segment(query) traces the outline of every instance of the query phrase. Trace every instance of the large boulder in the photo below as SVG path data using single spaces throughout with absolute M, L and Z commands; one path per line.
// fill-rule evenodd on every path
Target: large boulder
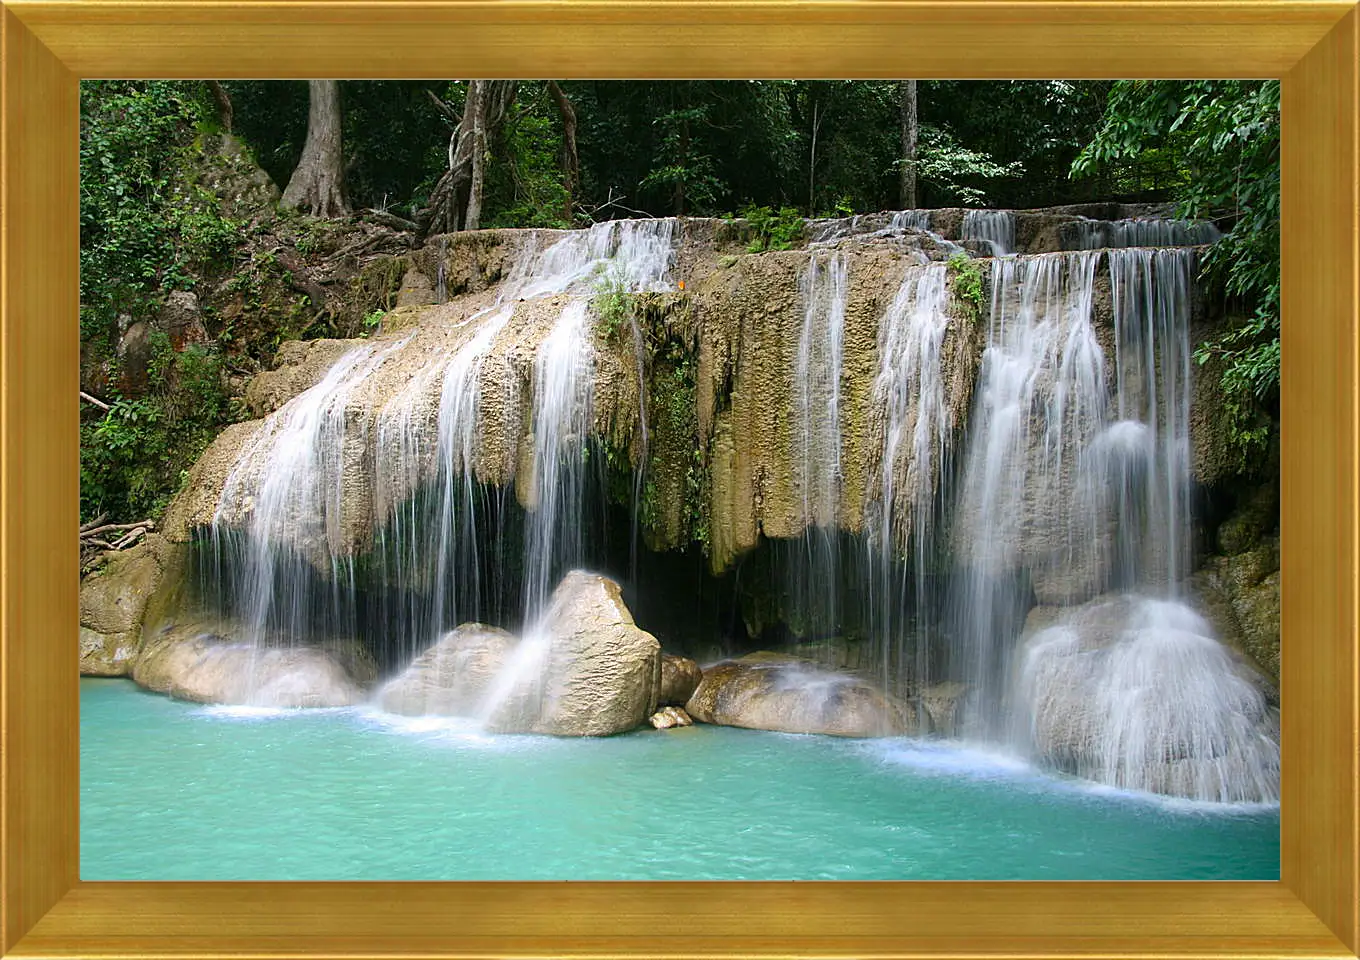
M 437 642 L 421 654 L 399 675 L 385 684 L 378 692 L 375 699 L 380 708 L 389 712 L 410 715 L 480 716 L 495 682 L 516 644 L 516 638 L 506 631 L 479 623 L 466 623 L 447 633 Z
M 1243 658 L 1215 639 L 1208 621 L 1181 602 L 1115 594 L 1061 612 L 1037 609 L 1027 624 L 1014 696 L 1017 705 L 1028 717 L 1027 731 L 1033 755 L 1041 762 L 1077 776 L 1124 788 L 1218 802 L 1266 802 L 1278 799 L 1279 757 L 1278 713 L 1269 704 L 1269 683 Z
M 370 657 L 356 641 L 335 641 L 320 645 L 262 646 L 232 638 L 217 624 L 178 624 L 168 627 L 147 639 L 132 668 L 132 677 L 140 686 L 181 699 L 204 703 L 281 708 L 340 707 L 362 703 L 366 698 L 365 688 L 372 683 L 377 673 Z
M 578 570 L 568 573 L 555 590 L 545 615 L 521 640 L 498 677 L 485 711 L 487 729 L 493 732 L 535 733 L 565 736 L 603 736 L 632 730 L 646 722 L 656 709 L 661 676 L 660 645 L 652 635 L 638 628 L 622 599 L 619 584 L 607 578 Z
M 661 676 L 658 697 L 658 706 L 683 706 L 690 698 L 702 680 L 702 671 L 697 663 L 691 659 L 663 653 L 661 657 Z
M 897 736 L 911 731 L 912 723 L 903 707 L 872 684 L 854 675 L 832 671 L 808 660 L 767 652 L 761 652 L 706 668 L 701 683 L 685 707 L 688 714 L 699 722 L 782 732 L 857 737 Z
M 108 560 L 81 583 L 79 598 L 80 642 L 80 671 L 83 676 L 126 676 L 137 651 L 149 600 L 161 588 L 168 570 L 175 566 L 178 549 L 156 534 L 149 534 L 142 542 L 126 550 L 108 554 Z

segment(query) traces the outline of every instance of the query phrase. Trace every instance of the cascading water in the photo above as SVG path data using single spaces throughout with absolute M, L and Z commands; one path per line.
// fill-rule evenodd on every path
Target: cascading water
M 1048 764 L 1113 785 L 1217 801 L 1272 801 L 1278 796 L 1278 730 L 1261 685 L 1220 645 L 1203 619 L 1174 597 L 1189 569 L 1190 282 L 1195 254 L 1191 249 L 1128 249 L 995 260 L 991 320 L 955 522 L 960 573 L 954 581 L 955 671 L 971 684 L 970 733 L 1015 742 Z M 1108 261 L 1114 316 L 1113 358 L 1102 349 L 1091 319 L 1097 262 Z M 1012 645 L 1032 593 L 1039 601 L 1012 679 Z
M 895 230 L 914 229 L 926 231 L 931 230 L 931 210 L 913 210 L 894 211 L 890 220 L 890 228 Z
M 345 430 L 348 399 L 380 365 L 405 344 L 400 342 L 381 349 L 369 345 L 350 351 L 333 365 L 322 380 L 269 417 L 225 481 L 213 522 L 214 568 L 221 587 L 233 598 L 245 638 L 253 646 L 287 645 L 307 636 L 325 607 L 344 606 L 343 593 L 352 582 L 353 570 L 341 535 L 346 446 L 365 442 Z M 318 578 L 317 567 L 330 572 L 327 582 Z
M 505 497 L 477 480 L 481 400 L 488 384 L 484 368 L 493 344 L 515 317 L 517 303 L 566 294 L 558 319 L 539 343 L 533 366 L 532 459 L 521 611 L 528 618 L 540 613 L 556 573 L 579 556 L 582 455 L 590 424 L 590 299 L 603 275 L 628 292 L 669 289 L 677 226 L 674 220 L 605 222 L 586 230 L 554 235 L 545 250 L 536 233 L 512 260 L 494 302 L 455 325 L 468 331 L 449 352 L 418 363 L 372 421 L 352 415 L 350 397 L 363 395 L 371 378 L 389 360 L 411 365 L 402 353 L 410 337 L 383 347 L 365 344 L 342 356 L 316 385 L 274 412 L 240 454 L 221 494 L 211 531 L 212 560 L 208 570 L 220 606 L 241 620 L 243 638 L 254 644 L 294 645 L 329 636 L 353 634 L 365 602 L 356 585 L 352 563 L 358 544 L 341 541 L 355 527 L 341 481 L 364 456 L 373 458 L 374 543 L 384 590 L 382 619 L 410 658 L 458 622 L 479 617 L 490 587 L 479 582 L 484 552 L 503 536 L 478 527 L 488 498 Z M 513 383 L 501 376 L 494 387 L 513 391 Z
M 1015 219 L 1012 211 L 978 210 L 969 210 L 964 214 L 961 236 L 963 240 L 977 240 L 989 244 L 993 256 L 1000 257 L 1012 254 L 1015 250 Z
M 954 656 L 963 661 L 953 669 L 972 685 L 972 729 L 976 734 L 996 736 L 1003 726 L 1002 692 L 1009 665 L 1008 638 L 1018 635 L 1028 588 L 1020 571 L 1053 578 L 1049 586 L 1060 603 L 1067 592 L 1095 586 L 1095 547 L 1101 534 L 1093 511 L 1081 507 L 1077 479 L 1082 453 L 1102 422 L 1104 411 L 1103 353 L 1090 320 L 1097 254 L 1083 253 L 1000 259 L 993 262 L 992 308 L 954 524 L 956 560 L 963 568 L 954 579 Z
M 1083 219 L 1068 226 L 1064 232 L 1069 241 L 1067 245 L 1074 249 L 1121 248 L 1130 247 L 1181 247 L 1214 243 L 1222 235 L 1213 224 L 1205 222 L 1193 222 L 1165 219 L 1133 219 L 1106 221 Z
M 914 646 L 910 679 L 918 690 L 931 682 L 930 651 L 939 641 L 929 627 L 927 578 L 937 551 L 935 538 L 950 441 L 949 410 L 943 368 L 943 347 L 949 324 L 946 264 L 934 263 L 908 270 L 880 323 L 878 345 L 880 364 L 874 383 L 874 408 L 883 428 L 882 447 L 876 488 L 871 487 L 866 521 L 873 574 L 870 618 L 879 647 L 879 671 L 886 688 L 896 688 L 908 656 L 908 641 Z M 906 567 L 898 561 L 911 546 L 912 593 L 907 594 Z M 905 611 L 915 612 L 914 636 Z
M 1191 349 L 1189 339 L 1190 289 L 1196 256 L 1193 249 L 1113 249 L 1107 254 L 1111 281 L 1116 350 L 1115 422 L 1107 428 L 1106 463 L 1093 463 L 1093 471 L 1115 495 L 1119 540 L 1116 571 L 1124 582 L 1145 586 L 1160 582 L 1173 592 L 1190 568 L 1190 428 Z
M 952 267 L 887 242 L 873 256 L 907 266 L 878 321 L 876 356 L 856 318 L 847 339 L 851 262 L 861 245 L 931 228 L 930 211 L 905 211 L 828 222 L 805 254 L 797 348 L 789 363 L 788 481 L 802 534 L 786 542 L 796 609 L 781 611 L 789 634 L 819 641 L 855 633 L 862 612 L 878 678 L 895 696 L 916 700 L 926 730 L 924 688 L 945 680 L 969 687 L 960 734 L 1018 745 L 1046 763 L 1117 785 L 1219 799 L 1270 799 L 1279 758 L 1265 695 L 1176 595 L 1190 568 L 1189 322 L 1196 251 L 1173 243 L 1210 237 L 1209 232 L 1150 221 L 1098 225 L 1072 252 L 1014 256 L 1015 217 L 1007 211 L 968 211 L 961 234 L 990 248 L 991 303 L 985 327 L 959 315 L 950 290 Z M 482 705 L 488 720 L 506 697 L 522 698 L 547 646 L 536 624 L 561 573 L 588 558 L 585 453 L 596 424 L 594 381 L 618 387 L 620 358 L 597 348 L 591 301 L 603 288 L 633 292 L 670 290 L 677 221 L 608 222 L 584 231 L 521 234 L 505 261 L 504 279 L 466 315 L 451 303 L 417 343 L 361 344 L 340 358 L 317 384 L 272 414 L 242 451 L 221 493 L 211 534 L 228 608 L 257 648 L 381 629 L 408 660 L 462 622 L 522 620 L 524 638 Z M 1114 329 L 1098 325 L 1094 309 L 1101 266 L 1108 270 Z M 347 496 L 342 477 L 370 470 L 372 501 Z M 629 366 L 646 383 L 646 346 L 634 320 Z M 631 551 L 635 567 L 643 469 L 635 462 Z M 845 497 L 863 498 L 862 548 L 846 550 L 857 509 Z M 512 442 L 491 451 L 484 422 L 490 415 Z M 648 454 L 646 389 L 638 397 L 641 456 Z M 1099 710 L 1062 713 L 1072 690 Z M 866 397 L 853 371 L 878 371 Z M 864 431 L 846 420 L 862 409 L 871 420 Z M 866 440 L 876 448 L 857 475 Z M 861 272 L 854 296 L 874 281 Z M 862 560 L 868 576 L 846 575 Z
M 1016 684 L 1029 736 L 1051 762 L 1077 776 L 1128 789 L 1156 792 L 1216 802 L 1272 802 L 1278 800 L 1279 756 L 1278 723 L 1261 690 L 1241 669 L 1202 618 L 1180 602 L 1124 595 L 1095 604 L 1063 623 L 1039 631 L 1027 644 Z
M 582 552 L 580 512 L 582 493 L 584 443 L 590 427 L 592 354 L 589 338 L 588 305 L 584 298 L 569 301 L 550 333 L 539 345 L 535 360 L 533 434 L 533 494 L 525 541 L 525 619 L 528 624 L 543 611 L 556 575 L 564 564 L 578 563 Z
M 801 608 L 811 614 L 804 627 L 815 634 L 823 633 L 838 622 L 835 595 L 840 572 L 837 533 L 841 488 L 841 408 L 844 330 L 848 277 L 848 261 L 844 251 L 830 254 L 813 253 L 802 276 L 803 320 L 793 374 L 795 431 L 798 456 L 796 475 L 802 499 L 802 515 L 805 528 L 800 557 L 793 569 L 793 590 Z

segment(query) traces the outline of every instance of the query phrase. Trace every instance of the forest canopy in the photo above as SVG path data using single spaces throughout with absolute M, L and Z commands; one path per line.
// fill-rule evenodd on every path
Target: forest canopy
M 81 311 L 83 367 L 101 369 L 82 429 L 82 514 L 154 517 L 178 488 L 189 465 L 224 424 L 242 418 L 238 386 L 283 340 L 355 334 L 307 280 L 306 257 L 325 243 L 326 223 L 362 215 L 423 235 L 481 227 L 574 227 L 619 217 L 682 215 L 761 218 L 833 216 L 890 209 L 954 206 L 1021 208 L 1096 201 L 1167 201 L 1187 217 L 1214 221 L 1225 233 L 1203 264 L 1210 290 L 1246 320 L 1200 352 L 1221 365 L 1225 403 L 1237 413 L 1237 442 L 1245 452 L 1263 447 L 1277 399 L 1279 344 L 1279 90 L 1274 81 L 426 81 L 93 81 L 81 83 Z M 267 173 L 281 193 L 269 219 L 217 203 L 202 157 L 225 143 Z M 210 278 L 216 290 L 228 283 L 254 311 L 255 322 L 202 305 L 202 335 L 173 341 L 153 319 L 203 293 Z M 143 323 L 146 389 L 124 390 L 125 341 Z M 311 293 L 286 302 L 268 290 L 310 285 Z

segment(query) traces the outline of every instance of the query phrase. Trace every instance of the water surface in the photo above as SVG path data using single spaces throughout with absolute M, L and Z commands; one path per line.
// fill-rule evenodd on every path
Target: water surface
M 187 704 L 142 691 L 126 680 L 81 680 L 81 876 L 89 880 L 306 880 L 1019 879 L 1278 879 L 1278 807 L 1223 807 L 1124 793 L 1042 774 L 1012 759 L 939 743 L 905 740 L 856 741 L 705 726 L 598 739 L 482 735 L 454 721 L 394 717 L 369 710 L 266 711 Z

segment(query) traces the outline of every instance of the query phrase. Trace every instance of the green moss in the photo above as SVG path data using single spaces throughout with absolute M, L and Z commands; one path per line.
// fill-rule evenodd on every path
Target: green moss
M 595 284 L 592 305 L 598 321 L 597 331 L 607 343 L 616 343 L 621 329 L 635 320 L 638 313 L 637 297 L 628 288 L 623 278 L 614 272 L 601 273 Z
M 957 253 L 949 258 L 948 265 L 950 289 L 956 299 L 966 305 L 973 321 L 978 322 L 984 317 L 986 304 L 982 271 L 979 265 L 964 253 Z
M 709 546 L 708 492 L 710 483 L 705 450 L 699 439 L 697 407 L 697 360 L 693 345 L 668 337 L 653 354 L 656 358 L 650 381 L 651 441 L 640 518 L 649 546 L 655 549 L 683 548 L 697 541 L 707 553 Z

